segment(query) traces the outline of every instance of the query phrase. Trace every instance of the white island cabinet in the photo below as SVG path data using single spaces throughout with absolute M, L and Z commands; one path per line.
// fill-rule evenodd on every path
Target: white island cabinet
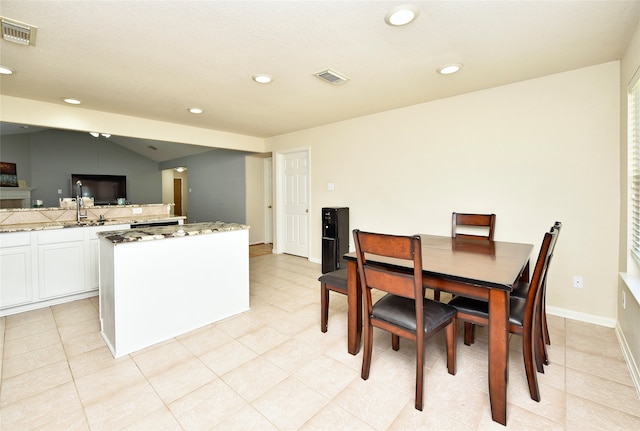
M 249 286 L 248 225 L 217 222 L 191 224 L 100 233 L 100 285 L 99 289 L 101 333 L 114 357 L 119 357 L 247 310 L 249 309 Z

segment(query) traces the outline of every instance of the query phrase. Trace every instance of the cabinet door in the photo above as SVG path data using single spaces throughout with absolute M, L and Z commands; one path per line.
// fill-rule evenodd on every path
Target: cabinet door
M 90 288 L 85 281 L 85 249 L 83 240 L 71 242 L 39 245 L 38 249 L 38 263 L 39 289 L 40 299 L 46 299 L 85 291 Z
M 0 308 L 4 308 L 31 302 L 33 298 L 32 285 L 31 250 L 30 246 L 25 246 L 21 247 L 12 247 L 0 250 Z

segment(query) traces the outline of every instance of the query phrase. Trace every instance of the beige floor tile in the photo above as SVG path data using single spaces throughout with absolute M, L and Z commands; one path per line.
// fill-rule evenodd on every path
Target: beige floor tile
M 332 399 L 352 382 L 356 379 L 360 379 L 360 372 L 336 360 L 325 355 L 320 355 L 298 370 L 293 376 L 327 398 Z
M 387 430 L 393 431 L 414 430 L 429 430 L 438 431 L 442 430 L 459 431 L 470 431 L 475 429 L 456 420 L 456 416 L 447 411 L 436 406 L 424 406 L 423 411 L 415 410 L 414 400 L 410 400 L 405 406 L 396 419 Z
M 305 385 L 294 377 L 289 377 L 278 384 L 252 402 L 252 406 L 264 416 L 279 429 L 297 429 L 305 423 L 323 407 L 327 404 L 329 400 L 317 392 Z
M 131 357 L 146 377 L 151 377 L 167 370 L 181 363 L 196 358 L 181 342 L 171 339 L 167 341 L 131 354 Z
M 61 338 L 64 342 L 69 340 L 83 335 L 99 333 L 101 328 L 100 327 L 100 321 L 96 318 L 92 318 L 87 320 L 68 322 L 64 326 L 58 325 L 58 329 Z
M 99 332 L 92 332 L 90 333 L 83 334 L 67 340 L 63 340 L 63 344 L 67 358 L 72 358 L 80 354 L 105 346 L 105 342 Z
M 210 351 L 232 340 L 233 338 L 217 327 L 213 325 L 207 325 L 207 326 L 177 337 L 175 338 L 196 356 L 198 356 Z
M 132 358 L 125 356 L 115 359 L 107 346 L 105 345 L 97 348 L 77 355 L 68 360 L 73 376 L 77 380 L 84 376 L 109 367 L 118 363 L 119 362 L 128 361 Z
M 334 403 L 330 403 L 298 429 L 302 431 L 321 431 L 330 430 L 353 431 L 374 431 L 376 430 L 347 411 Z
M 48 365 L 61 361 L 66 361 L 66 357 L 62 345 L 58 343 L 25 353 L 8 357 L 3 361 L 2 378 L 5 379 Z
M 610 357 L 596 354 L 582 352 L 578 350 L 567 348 L 566 356 L 567 368 L 571 368 L 618 382 L 623 384 L 632 385 L 631 377 L 628 366 L 624 360 L 616 360 Z
M 567 411 L 566 430 L 570 431 L 595 430 L 635 430 L 640 429 L 640 417 L 622 412 L 572 394 L 567 394 Z
M 217 379 L 170 404 L 169 408 L 184 430 L 197 430 L 210 429 L 220 422 L 237 412 L 248 405 L 235 391 L 228 386 L 220 379 Z
M 153 412 L 163 407 L 163 403 L 148 382 L 144 380 L 138 383 L 130 385 L 99 399 L 95 402 L 85 406 L 85 411 L 92 431 L 95 430 L 111 430 L 120 429 L 129 426 L 146 417 Z
M 294 373 L 304 366 L 316 359 L 322 354 L 319 351 L 307 345 L 301 344 L 293 339 L 289 339 L 267 351 L 262 356 L 272 362 L 285 371 L 290 374 Z
M 409 397 L 394 390 L 391 390 L 384 385 L 373 381 L 359 379 L 355 379 L 339 394 L 334 398 L 332 402 L 340 406 L 376 430 L 385 430 L 391 425 L 408 402 L 413 401 L 413 397 Z
M 123 431 L 173 431 L 181 429 L 180 425 L 167 407 L 162 407 L 128 426 L 123 429 Z
M 44 318 L 39 320 L 33 321 L 16 326 L 10 326 L 5 329 L 5 342 L 27 337 L 35 335 L 46 331 L 55 330 L 56 326 L 54 319 Z
M 504 426 L 492 420 L 490 406 L 488 402 L 484 408 L 480 423 L 477 428 L 478 431 L 526 431 L 537 430 L 559 431 L 564 429 L 563 424 L 555 422 L 550 419 L 531 412 L 516 405 L 508 404 L 507 409 L 507 425 Z
M 262 354 L 266 352 L 289 339 L 289 337 L 281 332 L 269 326 L 263 326 L 263 327 L 253 330 L 237 338 L 237 340 L 257 353 Z
M 94 403 L 103 398 L 109 397 L 130 387 L 138 385 L 146 381 L 145 377 L 131 358 L 127 357 L 127 359 L 118 362 L 109 367 L 103 368 L 80 378 L 75 380 L 78 392 L 82 401 L 85 406 Z
M 253 407 L 247 404 L 246 406 L 229 416 L 224 420 L 215 425 L 212 429 L 216 431 L 245 430 L 275 431 L 278 429 Z
M 25 325 L 44 320 L 49 321 L 54 321 L 52 312 L 50 307 L 47 307 L 38 309 L 15 314 L 10 315 L 3 318 L 5 322 L 5 326 L 7 329 L 19 326 Z
M 219 376 L 221 376 L 253 359 L 257 357 L 257 353 L 247 347 L 243 344 L 235 340 L 232 340 L 200 356 L 199 359 Z
M 32 430 L 40 428 L 53 430 L 70 429 L 88 429 L 80 401 L 73 383 L 69 382 L 56 386 L 50 389 L 25 398 L 0 409 L 0 429 L 7 430 Z
M 580 371 L 567 368 L 566 375 L 567 394 L 572 394 L 626 413 L 640 417 L 640 401 L 636 388 L 610 380 Z
M 48 346 L 61 343 L 61 341 L 57 328 L 54 327 L 25 337 L 9 340 L 5 340 L 3 349 L 5 358 L 39 349 Z
M 224 381 L 247 401 L 252 401 L 286 378 L 287 378 L 287 373 L 263 357 L 259 356 L 251 360 L 227 373 L 221 377 Z
M 166 404 L 168 404 L 197 389 L 218 378 L 217 375 L 196 358 L 191 358 L 159 373 L 152 376 L 148 377 L 150 383 Z
M 1 385 L 2 389 L 0 393 L 0 406 L 5 406 L 32 396 L 68 382 L 73 381 L 68 364 L 65 359 L 9 378 L 2 380 Z

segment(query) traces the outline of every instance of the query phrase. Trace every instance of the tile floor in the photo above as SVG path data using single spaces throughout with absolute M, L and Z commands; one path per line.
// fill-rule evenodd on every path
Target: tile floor
M 399 352 L 391 351 L 389 337 L 380 333 L 375 341 L 370 380 L 360 380 L 361 355 L 349 356 L 346 347 L 346 297 L 332 293 L 329 330 L 325 335 L 319 330 L 319 265 L 298 257 L 269 254 L 251 258 L 251 310 L 116 360 L 112 357 L 99 334 L 97 297 L 0 318 L 2 370 L 0 394 L 0 430 L 242 430 L 500 430 L 506 428 L 491 421 L 486 378 L 486 333 L 479 328 L 476 345 L 467 348 L 459 339 L 457 376 L 447 375 L 442 336 L 428 341 L 425 386 L 425 411 L 414 410 L 414 352 L 410 343 L 403 341 Z M 529 399 L 518 336 L 511 340 L 507 429 L 527 430 L 536 429 L 580 430 L 597 429 L 640 429 L 640 403 L 613 330 L 550 316 L 552 344 L 550 351 L 551 364 L 539 378 L 543 400 L 539 404 Z

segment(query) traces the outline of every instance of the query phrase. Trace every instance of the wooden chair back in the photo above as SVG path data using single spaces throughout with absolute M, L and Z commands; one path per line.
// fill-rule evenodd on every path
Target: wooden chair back
M 452 238 L 463 237 L 477 239 L 482 239 L 493 240 L 496 215 L 494 214 L 478 214 L 458 213 L 454 212 L 452 215 Z M 462 226 L 472 228 L 475 233 L 467 232 L 460 232 L 458 228 Z M 486 228 L 484 234 L 476 233 L 477 228 Z
M 375 233 L 363 232 L 356 229 L 354 233 L 354 239 L 356 250 L 359 275 L 364 294 L 365 310 L 371 307 L 371 288 L 376 289 L 399 296 L 412 299 L 425 297 L 422 282 L 422 270 L 421 239 L 418 235 L 412 236 L 403 236 Z M 391 259 L 398 259 L 413 262 L 413 273 L 405 271 L 394 271 L 386 267 L 374 264 L 370 264 L 367 260 L 367 253 Z

